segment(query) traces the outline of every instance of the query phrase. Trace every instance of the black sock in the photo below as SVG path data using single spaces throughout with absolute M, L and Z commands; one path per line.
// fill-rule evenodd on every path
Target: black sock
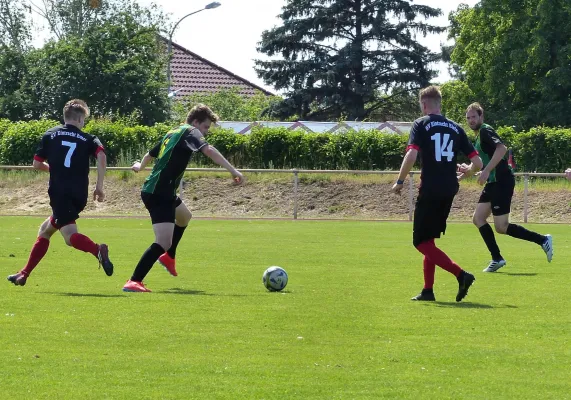
M 145 252 L 142 256 L 139 262 L 136 267 L 134 272 L 131 278 L 132 281 L 142 282 L 151 269 L 153 265 L 164 252 L 164 249 L 158 243 L 153 243 Z
M 530 231 L 521 226 L 514 224 L 509 224 L 506 233 L 510 236 L 520 239 L 528 241 L 533 242 L 541 246 L 545 240 L 545 236 L 542 235 L 535 232 Z
M 186 226 L 184 227 L 179 226 L 175 224 L 173 234 L 172 242 L 171 246 L 167 252 L 170 257 L 174 259 L 176 255 L 176 250 L 186 228 Z
M 500 250 L 497 244 L 494 233 L 490 225 L 487 223 L 480 227 L 479 231 L 494 261 L 499 261 L 503 259 L 500 253 Z

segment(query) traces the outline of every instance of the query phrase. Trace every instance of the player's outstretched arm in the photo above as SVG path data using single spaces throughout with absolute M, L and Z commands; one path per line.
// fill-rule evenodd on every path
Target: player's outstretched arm
M 32 164 L 35 169 L 43 171 L 49 172 L 50 169 L 48 164 L 44 161 L 39 161 L 35 159 L 34 159 Z
M 210 145 L 206 145 L 200 149 L 203 154 L 208 157 L 217 164 L 228 170 L 232 175 L 234 177 L 234 181 L 238 184 L 244 183 L 244 176 L 233 166 L 230 163 L 216 148 Z
M 139 163 L 138 161 L 133 164 L 132 169 L 133 171 L 138 172 L 145 169 L 145 168 L 154 158 L 147 152 L 141 161 Z
M 400 194 L 404 184 L 405 179 L 414 165 L 419 151 L 413 148 L 409 148 L 404 158 L 402 163 L 397 181 L 393 186 L 391 190 L 396 194 Z
M 105 195 L 103 188 L 104 182 L 104 178 L 106 171 L 107 162 L 106 155 L 102 150 L 97 155 L 97 180 L 96 187 L 93 194 L 93 199 L 100 202 L 104 201 Z

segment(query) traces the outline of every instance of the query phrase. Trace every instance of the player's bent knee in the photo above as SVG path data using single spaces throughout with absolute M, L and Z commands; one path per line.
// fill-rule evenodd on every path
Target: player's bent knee
M 507 225 L 495 225 L 495 231 L 499 234 L 506 234 L 507 232 Z

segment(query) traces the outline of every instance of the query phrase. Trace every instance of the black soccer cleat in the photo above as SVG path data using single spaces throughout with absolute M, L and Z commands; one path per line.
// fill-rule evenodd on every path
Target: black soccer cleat
M 27 279 L 27 275 L 21 272 L 11 275 L 7 276 L 7 280 L 17 286 L 24 286 L 26 283 Z
M 456 301 L 459 302 L 464 299 L 467 295 L 470 287 L 474 283 L 475 279 L 474 275 L 471 274 L 463 270 L 457 279 L 459 284 L 459 288 L 458 293 L 456 297 Z
M 431 290 L 423 289 L 420 294 L 412 298 L 411 299 L 411 300 L 416 301 L 436 301 L 433 290 Z
M 112 263 L 109 258 L 108 253 L 108 246 L 105 244 L 99 244 L 98 258 L 100 266 L 101 267 L 103 267 L 104 271 L 105 272 L 107 276 L 112 276 L 114 268 Z

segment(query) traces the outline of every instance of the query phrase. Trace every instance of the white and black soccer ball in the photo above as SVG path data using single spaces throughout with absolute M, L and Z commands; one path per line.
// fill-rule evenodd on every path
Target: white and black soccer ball
M 283 268 L 276 266 L 272 266 L 264 271 L 262 280 L 265 287 L 270 291 L 280 291 L 285 288 L 288 282 L 288 277 L 287 273 Z

